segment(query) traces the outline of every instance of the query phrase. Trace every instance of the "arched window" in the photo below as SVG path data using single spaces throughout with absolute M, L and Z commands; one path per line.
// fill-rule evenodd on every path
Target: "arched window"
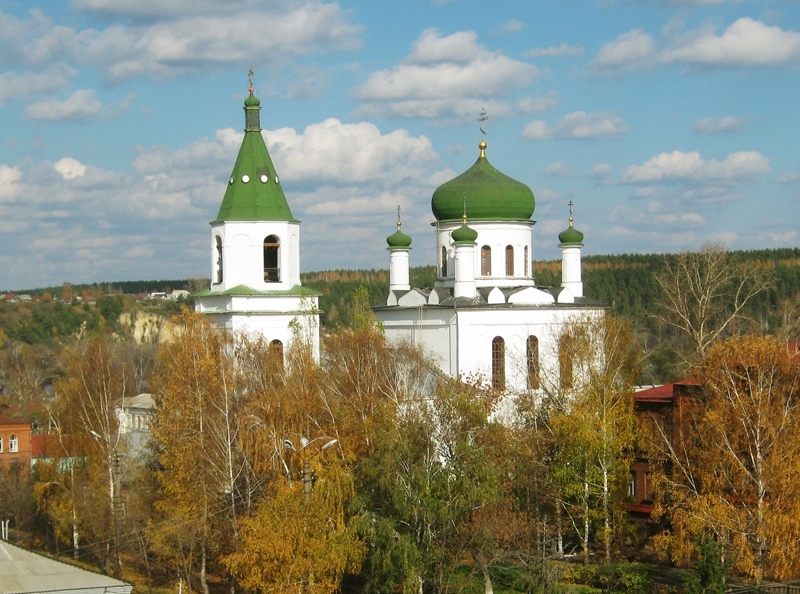
M 540 385 L 539 376 L 539 347 L 538 338 L 535 336 L 528 336 L 526 343 L 527 375 L 527 383 L 528 389 L 539 389 Z
M 275 339 L 270 342 L 270 356 L 275 366 L 275 370 L 284 371 L 284 350 L 282 342 L 279 340 Z
M 505 345 L 503 337 L 495 337 L 492 341 L 492 386 L 494 389 L 501 390 L 505 390 Z
M 447 251 L 446 247 L 442 246 L 441 249 L 441 265 L 440 263 L 441 275 L 439 275 L 443 278 L 447 276 Z
M 528 267 L 529 258 L 528 247 L 527 244 L 524 248 L 524 267 L 523 276 L 529 276 L 529 265 Z
M 484 245 L 481 249 L 481 276 L 491 276 L 491 249 L 488 245 Z
M 216 283 L 223 283 L 223 248 L 221 236 L 217 235 L 215 240 L 216 246 L 216 253 L 217 257 L 216 268 Z
M 508 245 L 505 249 L 505 260 L 506 276 L 514 276 L 514 249 L 512 245 Z
M 18 452 L 18 439 L 16 435 L 11 435 L 9 439 L 9 452 L 14 453 L 14 452 Z
M 564 390 L 571 388 L 573 384 L 573 367 L 572 354 L 570 351 L 570 337 L 567 335 L 563 335 L 559 340 L 559 376 L 561 389 Z
M 265 238 L 263 244 L 264 276 L 264 282 L 280 282 L 279 254 L 280 244 L 278 237 L 274 235 L 270 235 Z

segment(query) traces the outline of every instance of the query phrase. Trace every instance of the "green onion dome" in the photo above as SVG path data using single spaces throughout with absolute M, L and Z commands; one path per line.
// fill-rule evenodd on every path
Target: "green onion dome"
M 391 235 L 386 239 L 389 249 L 410 249 L 412 238 L 401 231 L 399 222 L 398 221 L 397 231 Z
M 573 218 L 569 217 L 569 227 L 558 235 L 561 246 L 572 245 L 583 245 L 584 234 L 573 227 Z
M 530 188 L 495 169 L 488 161 L 485 154 L 486 142 L 479 142 L 480 156 L 473 166 L 462 174 L 438 187 L 433 194 L 431 205 L 436 220 L 441 222 L 456 221 L 461 218 L 463 211 L 463 201 L 465 197 L 469 206 L 467 214 L 470 220 L 489 221 L 508 221 L 529 220 L 534 211 L 535 203 L 534 196 Z
M 245 99 L 244 103 L 245 107 L 256 107 L 260 106 L 260 101 L 253 93 L 252 89 L 249 96 Z
M 462 226 L 450 233 L 455 244 L 474 244 L 478 236 L 478 232 L 466 225 L 466 216 L 462 222 Z

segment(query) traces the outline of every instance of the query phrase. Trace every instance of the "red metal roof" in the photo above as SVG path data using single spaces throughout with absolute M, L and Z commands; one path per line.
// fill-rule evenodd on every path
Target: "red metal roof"
M 634 398 L 635 402 L 671 402 L 674 398 L 674 392 L 675 386 L 682 385 L 687 385 L 698 386 L 702 384 L 693 378 L 686 378 L 670 383 L 639 391 L 635 393 Z

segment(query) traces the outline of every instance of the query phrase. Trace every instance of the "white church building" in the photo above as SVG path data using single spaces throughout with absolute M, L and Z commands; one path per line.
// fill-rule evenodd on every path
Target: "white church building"
M 584 296 L 581 272 L 581 251 L 584 235 L 574 228 L 571 211 L 568 228 L 559 235 L 562 258 L 562 282 L 560 287 L 540 287 L 536 285 L 532 260 L 532 234 L 535 199 L 530 188 L 495 169 L 486 158 L 487 143 L 481 139 L 478 160 L 467 171 L 436 189 L 431 203 L 436 231 L 437 278 L 433 289 L 412 288 L 409 283 L 409 256 L 412 238 L 402 232 L 399 219 L 396 232 L 387 238 L 390 255 L 390 286 L 386 306 L 374 307 L 376 317 L 383 325 L 387 338 L 408 340 L 423 347 L 434 357 L 443 373 L 453 377 L 480 378 L 498 389 L 518 393 L 538 390 L 543 372 L 558 375 L 558 339 L 565 324 L 602 313 L 606 306 Z
M 413 288 L 408 281 L 412 238 L 402 232 L 399 217 L 396 232 L 387 238 L 390 261 L 390 287 L 386 305 L 373 308 L 389 340 L 403 339 L 424 347 L 435 359 L 443 373 L 452 377 L 481 378 L 497 389 L 518 393 L 538 390 L 543 372 L 558 372 L 557 340 L 566 323 L 602 313 L 606 306 L 584 296 L 580 270 L 584 234 L 574 228 L 571 210 L 568 228 L 559 235 L 562 258 L 562 281 L 560 287 L 540 287 L 535 282 L 532 243 L 534 196 L 530 188 L 495 169 L 486 158 L 487 142 L 480 140 L 478 160 L 467 171 L 437 188 L 431 202 L 436 232 L 437 277 L 434 288 Z M 211 223 L 209 251 L 212 274 L 210 288 L 195 294 L 195 309 L 225 329 L 263 335 L 281 353 L 299 338 L 307 342 L 319 360 L 319 326 L 318 293 L 300 286 L 300 223 L 292 214 L 260 130 L 260 102 L 254 94 L 251 71 L 249 95 L 244 102 L 245 134 L 217 216 Z

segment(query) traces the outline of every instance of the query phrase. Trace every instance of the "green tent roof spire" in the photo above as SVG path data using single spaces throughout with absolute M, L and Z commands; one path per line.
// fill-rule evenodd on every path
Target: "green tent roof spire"
M 260 100 L 254 95 L 253 72 L 252 67 L 249 72 L 249 96 L 244 100 L 245 120 L 245 134 L 217 217 L 212 223 L 227 221 L 297 221 L 292 215 L 280 183 L 279 177 L 272 162 L 262 135 L 260 125 Z

